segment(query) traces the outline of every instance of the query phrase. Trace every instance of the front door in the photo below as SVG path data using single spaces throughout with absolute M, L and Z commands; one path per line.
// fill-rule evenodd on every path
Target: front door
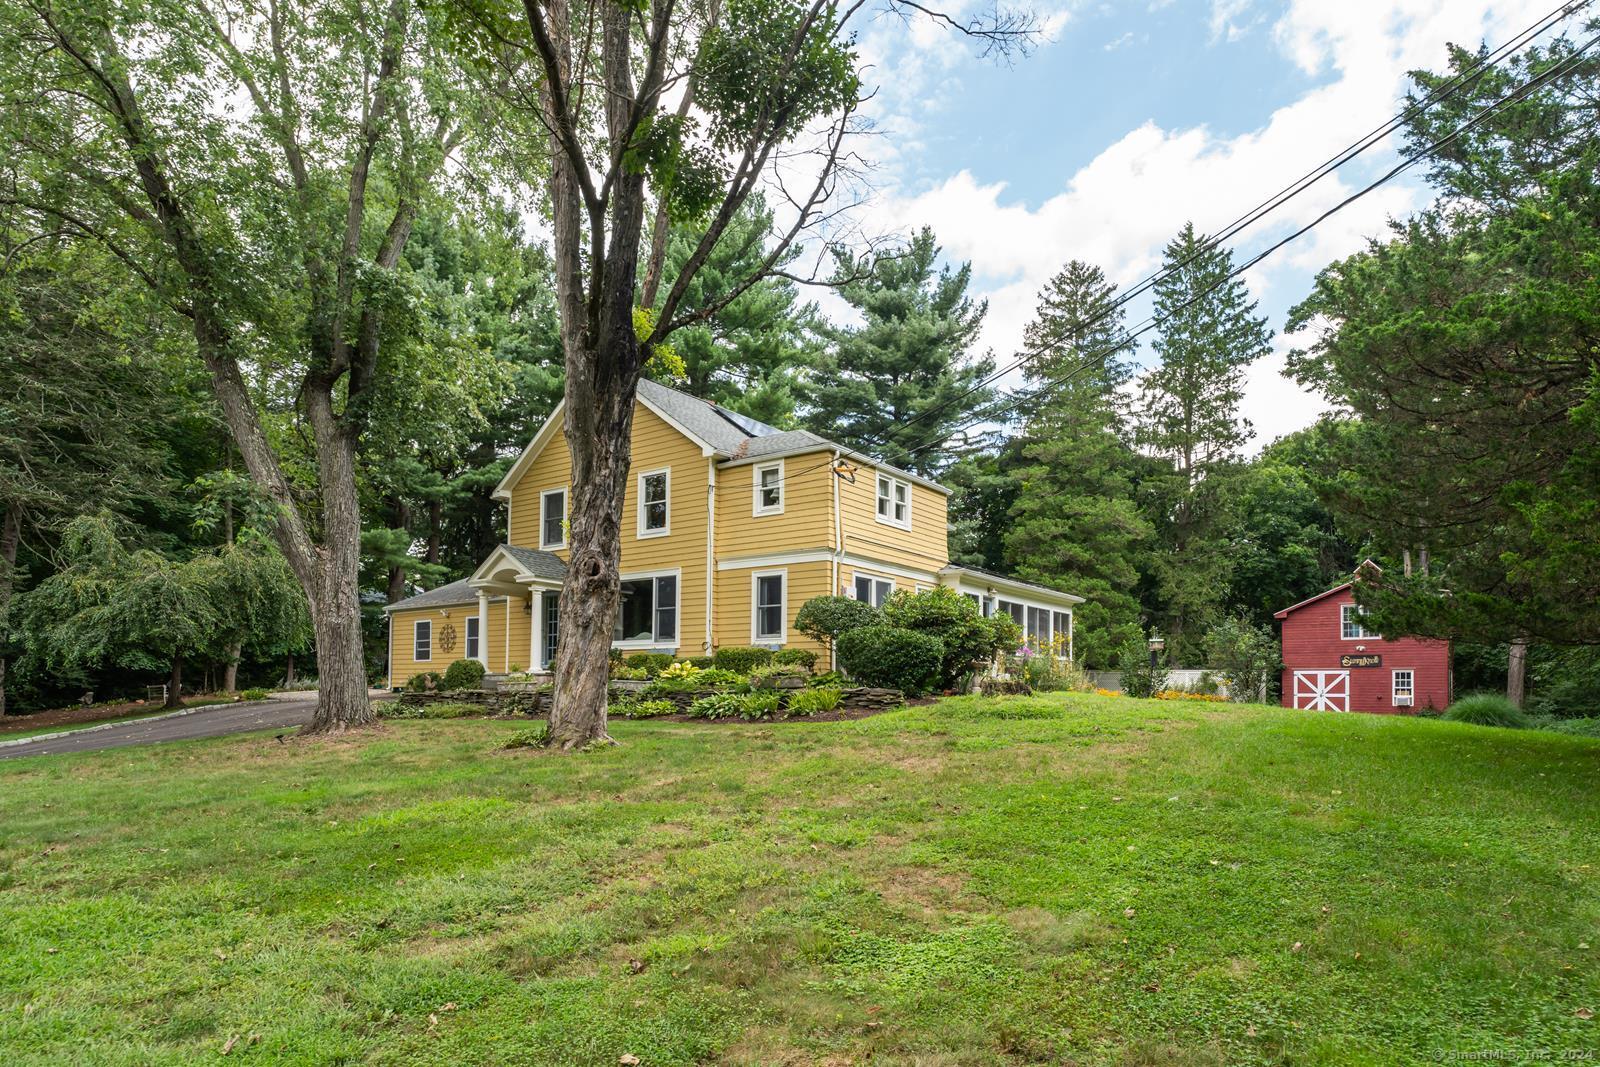
M 1310 710 L 1349 711 L 1349 672 L 1344 670 L 1314 671 L 1298 671 L 1293 672 L 1293 706 L 1298 709 Z
M 559 592 L 545 592 L 541 594 L 544 616 L 544 629 L 543 668 L 547 670 L 552 667 L 556 653 L 558 632 Z

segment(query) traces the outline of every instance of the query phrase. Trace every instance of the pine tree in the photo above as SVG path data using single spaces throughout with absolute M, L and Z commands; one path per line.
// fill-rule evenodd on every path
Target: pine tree
M 987 309 L 986 302 L 975 302 L 967 295 L 971 264 L 934 270 L 940 252 L 931 229 L 923 228 L 900 255 L 863 259 L 841 255 L 837 272 L 840 296 L 865 319 L 860 326 L 824 326 L 821 331 L 829 343 L 809 377 L 804 424 L 813 431 L 918 474 L 933 475 L 947 467 L 972 441 L 966 428 L 993 398 L 992 390 L 975 387 L 995 369 L 992 357 L 969 357 Z
M 1022 576 L 1087 598 L 1078 610 L 1077 650 L 1089 666 L 1110 667 L 1125 646 L 1140 639 L 1139 559 L 1152 533 L 1132 500 L 1132 484 L 1138 458 L 1121 438 L 1117 393 L 1130 375 L 1123 309 L 1115 304 L 1115 290 L 1098 267 L 1074 260 L 1041 289 L 1036 317 L 1024 333 L 1028 377 L 1033 387 L 1022 395 L 1021 407 L 1029 415 L 1019 442 L 1023 465 L 1015 472 L 1020 484 L 1005 540 L 1006 561 Z
M 1267 352 L 1271 335 L 1242 282 L 1232 277 L 1232 254 L 1222 247 L 1210 247 L 1189 222 L 1163 252 L 1167 275 L 1155 287 L 1155 314 L 1160 325 L 1154 346 L 1161 362 L 1142 378 L 1135 436 L 1137 444 L 1171 464 L 1171 476 L 1151 488 L 1152 516 L 1163 550 L 1154 557 L 1154 574 L 1169 636 L 1171 656 L 1198 655 L 1205 628 L 1218 618 L 1229 578 L 1230 558 L 1225 538 L 1227 497 L 1217 480 L 1235 467 L 1254 431 L 1240 412 L 1247 366 Z

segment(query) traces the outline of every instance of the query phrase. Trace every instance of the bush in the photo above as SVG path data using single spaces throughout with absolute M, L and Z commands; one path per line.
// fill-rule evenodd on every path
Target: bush
M 689 658 L 687 661 L 690 665 L 703 670 L 712 668 L 715 664 L 714 657 L 710 656 L 699 656 Z
M 870 604 L 843 596 L 823 596 L 810 599 L 801 606 L 796 616 L 795 627 L 798 632 L 833 648 L 842 634 L 860 628 L 882 625 L 885 621 L 882 613 Z
M 781 706 L 781 695 L 775 690 L 768 689 L 750 692 L 741 697 L 741 713 L 745 719 L 756 720 L 776 715 Z
M 240 698 L 244 701 L 259 701 L 268 699 L 271 696 L 269 690 L 262 688 L 249 688 L 244 690 L 240 694 Z
M 609 677 L 614 680 L 630 680 L 634 681 L 647 680 L 650 676 L 649 672 L 643 667 L 635 667 L 615 662 L 610 665 Z
M 1149 698 L 1167 688 L 1168 671 L 1159 665 L 1152 668 L 1146 656 L 1135 650 L 1125 654 L 1122 661 L 1122 683 L 1123 691 L 1128 697 Z
M 484 709 L 478 705 L 464 702 L 446 702 L 408 705 L 395 701 L 389 701 L 379 705 L 378 714 L 380 718 L 391 719 L 452 719 L 484 715 Z
M 510 735 L 499 747 L 504 750 L 545 747 L 549 741 L 549 729 L 548 724 L 542 722 L 531 727 L 519 730 Z
M 750 647 L 729 646 L 717 649 L 713 655 L 714 667 L 744 675 L 759 666 L 764 666 L 772 662 L 775 653 L 770 649 Z
M 1265 696 L 1268 703 L 1273 700 L 1282 668 L 1281 649 L 1270 628 L 1255 626 L 1246 618 L 1233 618 L 1219 623 L 1205 636 L 1204 648 L 1208 664 L 1220 672 L 1234 700 L 1253 702 Z
M 610 703 L 608 715 L 630 719 L 642 719 L 658 717 L 674 714 L 678 711 L 677 705 L 668 700 L 643 700 L 632 698 L 622 698 Z
M 937 687 L 953 690 L 979 666 L 991 662 L 996 652 L 999 630 L 982 617 L 973 601 L 948 587 L 937 587 L 920 592 L 897 591 L 885 605 L 882 612 L 888 625 L 914 631 L 937 638 L 943 649 Z
M 772 661 L 775 665 L 786 666 L 801 666 L 808 672 L 814 669 L 818 658 L 816 653 L 808 649 L 789 648 L 776 651 Z
M 1583 737 L 1600 738 L 1600 717 L 1580 718 L 1553 720 L 1544 725 L 1543 728 L 1553 732 Z
M 673 666 L 676 662 L 674 657 L 667 653 L 641 652 L 626 656 L 623 661 L 626 666 L 635 670 L 642 669 L 647 677 L 654 677 Z
M 832 711 L 839 707 L 842 697 L 842 691 L 836 687 L 819 687 L 795 691 L 789 694 L 787 705 L 788 714 L 795 716 L 808 716 Z
M 1446 720 L 1477 725 L 1521 729 L 1530 725 L 1527 715 L 1511 701 L 1501 695 L 1489 693 L 1468 695 L 1454 702 L 1446 710 L 1443 716 Z
M 880 625 L 847 631 L 838 638 L 838 653 L 841 662 L 851 676 L 865 685 L 900 689 L 910 697 L 927 692 L 939 682 L 944 647 L 937 637 L 907 629 Z
M 447 691 L 477 688 L 486 672 L 484 666 L 476 660 L 466 659 L 459 659 L 450 664 L 443 675 L 442 688 Z
M 405 685 L 405 689 L 412 692 L 431 692 L 440 688 L 443 678 L 439 672 L 431 671 L 426 671 L 412 676 Z
M 693 701 L 686 713 L 693 717 L 711 719 L 734 717 L 743 714 L 744 706 L 742 697 L 735 694 L 716 694 Z

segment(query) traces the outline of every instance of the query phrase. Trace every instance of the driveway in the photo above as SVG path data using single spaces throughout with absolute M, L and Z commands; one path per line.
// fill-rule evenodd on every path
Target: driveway
M 79 729 L 69 733 L 0 747 L 0 759 L 98 750 L 171 741 L 213 737 L 269 729 L 287 729 L 301 726 L 310 721 L 315 705 L 315 693 L 279 694 L 265 701 L 210 706 L 188 713 L 119 723 L 96 729 Z

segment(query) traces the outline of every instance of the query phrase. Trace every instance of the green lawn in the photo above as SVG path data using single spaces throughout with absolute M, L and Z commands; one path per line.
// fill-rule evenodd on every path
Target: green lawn
M 1434 1061 L 1445 1053 L 1600 1049 L 1600 963 L 1600 741 L 1385 717 L 1319 715 L 1250 707 L 1056 696 L 980 701 L 966 697 L 849 724 L 614 723 L 621 747 L 580 756 L 494 750 L 517 723 L 406 720 L 351 739 L 283 745 L 261 736 L 0 763 L 0 1042 L 8 1063 L 185 1063 L 222 1054 L 251 1063 L 583 1064 L 792 1063 L 1360 1064 Z

